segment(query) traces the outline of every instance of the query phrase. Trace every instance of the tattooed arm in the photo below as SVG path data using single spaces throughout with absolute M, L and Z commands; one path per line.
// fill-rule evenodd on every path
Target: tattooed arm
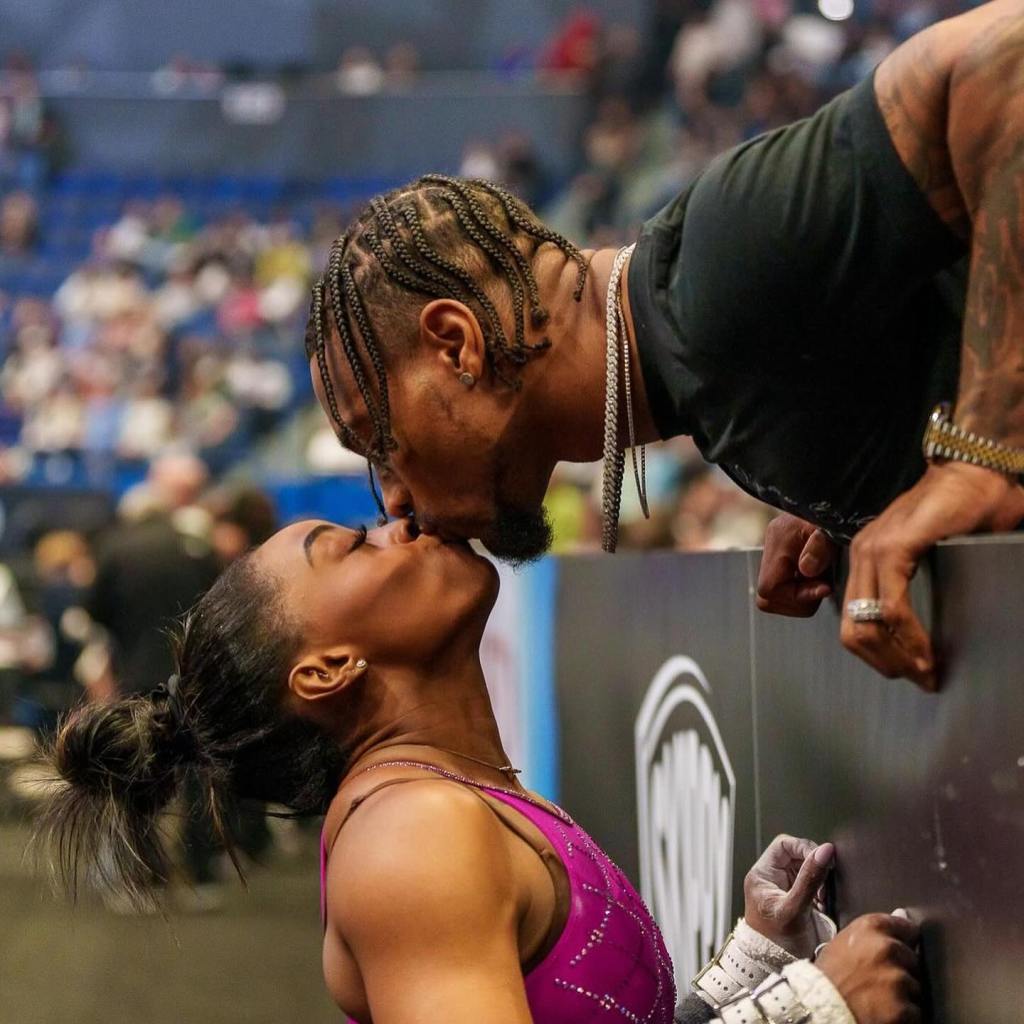
M 936 211 L 952 229 L 971 241 L 971 269 L 963 338 L 960 385 L 955 422 L 975 432 L 1016 447 L 1024 446 L 1024 1 L 996 0 L 966 15 L 939 24 L 911 39 L 880 66 L 875 80 L 878 100 L 898 153 Z
M 961 373 L 954 417 L 957 424 L 982 436 L 1016 447 L 1024 447 L 1024 0 L 995 0 L 967 14 L 933 26 L 901 46 L 878 69 L 874 83 L 880 107 L 898 154 L 941 219 L 971 243 L 971 260 L 961 357 Z M 924 477 L 854 538 L 846 599 L 877 598 L 882 602 L 883 622 L 854 623 L 844 614 L 841 635 L 845 646 L 887 676 L 907 676 L 930 690 L 937 682 L 932 643 L 910 607 L 908 589 L 918 560 L 937 540 L 973 531 L 1010 529 L 1024 517 L 1024 488 L 1002 473 L 958 461 L 930 466 Z
M 962 349 L 961 376 L 955 420 L 967 429 L 1015 447 L 1024 447 L 1024 3 L 996 4 L 1003 12 L 983 30 L 957 63 L 950 82 L 950 114 L 948 132 L 951 157 L 965 207 L 972 222 L 971 265 Z

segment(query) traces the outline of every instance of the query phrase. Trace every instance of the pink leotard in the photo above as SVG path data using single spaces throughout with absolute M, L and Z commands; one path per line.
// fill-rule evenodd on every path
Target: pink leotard
M 488 787 L 429 765 L 416 763 L 419 767 L 480 790 L 524 817 L 544 835 L 564 866 L 569 886 L 569 910 L 562 932 L 543 960 L 524 976 L 527 997 L 534 1024 L 582 1024 L 624 1020 L 633 1024 L 672 1024 L 675 994 L 672 966 L 661 933 L 638 893 L 609 857 L 568 815 L 505 790 Z M 325 923 L 327 848 L 321 838 L 321 913 Z

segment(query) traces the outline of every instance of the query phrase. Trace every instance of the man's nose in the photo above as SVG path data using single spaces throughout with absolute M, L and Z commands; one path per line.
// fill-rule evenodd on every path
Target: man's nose
M 404 518 L 414 515 L 414 508 L 412 495 L 404 485 L 392 479 L 382 484 L 382 495 L 384 502 L 385 510 L 390 517 L 397 519 Z

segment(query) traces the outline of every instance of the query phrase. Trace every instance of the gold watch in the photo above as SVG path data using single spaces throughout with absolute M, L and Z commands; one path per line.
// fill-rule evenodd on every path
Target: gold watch
M 942 460 L 961 461 L 985 467 L 1024 480 L 1024 449 L 1015 448 L 981 437 L 952 423 L 950 404 L 941 402 L 931 413 L 923 438 L 923 452 L 927 461 Z

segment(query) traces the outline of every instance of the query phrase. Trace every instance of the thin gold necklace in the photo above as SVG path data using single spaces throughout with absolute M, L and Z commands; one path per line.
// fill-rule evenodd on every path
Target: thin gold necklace
M 508 763 L 501 765 L 494 764 L 466 753 L 431 743 L 406 741 L 402 743 L 387 745 L 375 749 L 380 750 L 387 749 L 388 746 L 410 746 L 425 747 L 446 753 L 459 758 L 469 761 L 511 777 L 521 774 L 521 770 Z M 367 769 L 361 769 L 356 775 Z M 353 773 L 349 772 L 347 776 L 351 777 Z

